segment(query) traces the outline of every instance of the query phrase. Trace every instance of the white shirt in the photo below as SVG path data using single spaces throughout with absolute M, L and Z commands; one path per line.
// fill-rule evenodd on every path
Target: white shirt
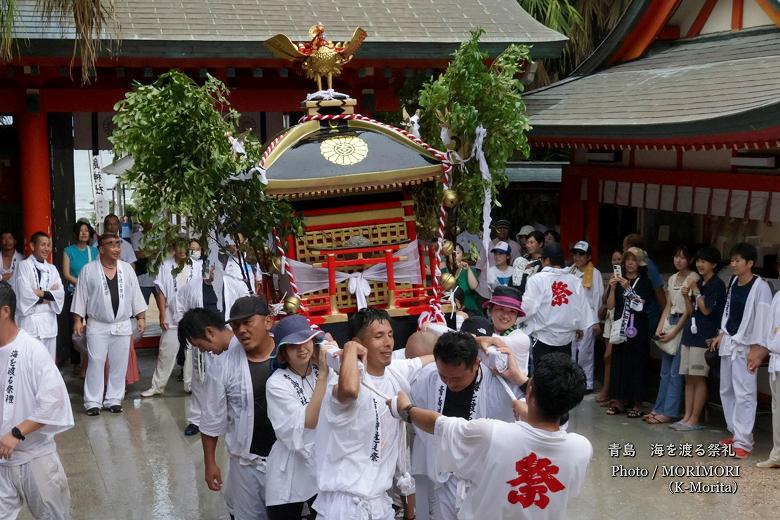
M 767 347 L 770 351 L 770 355 L 768 371 L 775 377 L 774 374 L 780 373 L 780 291 L 774 295 L 771 307 L 771 314 L 770 328 L 767 341 Z
M 121 260 L 130 264 L 134 264 L 137 260 L 133 247 L 130 242 L 120 238 L 120 260 Z
M 592 275 L 592 281 L 590 289 L 583 286 L 588 302 L 595 315 L 597 315 L 602 305 L 602 301 L 604 290 L 604 284 L 602 274 L 598 269 L 594 267 Z M 585 272 L 579 270 L 576 266 L 572 268 L 572 274 L 579 279 L 582 284 Z
M 165 318 L 166 324 L 170 327 L 176 327 L 181 316 L 178 313 L 178 307 L 177 300 L 179 294 L 187 284 L 193 281 L 199 285 L 202 280 L 202 265 L 200 261 L 196 261 L 192 262 L 188 260 L 174 277 L 173 270 L 177 268 L 176 262 L 171 259 L 167 259 L 161 265 L 157 276 L 155 280 L 155 285 L 166 299 L 166 309 Z
M 119 291 L 119 305 L 116 315 L 114 313 L 111 298 L 102 264 L 99 258 L 84 266 L 79 276 L 72 305 L 71 312 L 85 318 L 90 318 L 89 325 L 92 331 L 107 332 L 113 335 L 132 335 L 132 330 L 130 318 L 137 315 L 146 310 L 147 306 L 139 287 L 135 273 L 130 265 L 120 260 L 117 264 L 117 272 Z
M 564 269 L 545 267 L 538 273 L 528 279 L 522 303 L 522 307 L 527 316 L 520 319 L 525 323 L 526 332 L 545 344 L 556 346 L 565 345 L 573 341 L 577 330 L 585 330 L 597 323 L 596 313 L 591 307 L 586 293 L 579 279 Z
M 325 394 L 319 419 L 316 438 L 317 474 L 318 487 L 321 492 L 327 491 L 345 493 L 368 499 L 384 496 L 391 487 L 398 459 L 401 428 L 399 421 L 391 416 L 388 407 L 383 398 L 361 385 L 357 399 L 342 403 L 332 394 L 338 380 L 334 378 Z M 422 366 L 421 360 L 417 358 L 406 360 L 393 360 L 386 369 L 383 376 L 377 377 L 365 374 L 366 382 L 387 397 L 396 396 L 399 390 L 410 392 L 410 382 Z
M 56 452 L 55 435 L 72 427 L 74 423 L 69 396 L 61 375 L 47 349 L 38 341 L 21 329 L 16 338 L 10 343 L 0 348 L 0 385 L 2 389 L 0 416 L 0 436 L 7 434 L 15 426 L 28 419 L 43 424 L 43 427 L 27 435 L 25 440 L 19 443 L 9 459 L 0 459 L 0 466 L 16 466 L 26 463 L 35 458 Z
M 579 495 L 592 454 L 592 444 L 583 436 L 561 430 L 554 432 L 537 429 L 524 422 L 507 423 L 488 419 L 472 421 L 441 416 L 435 421 L 434 444 L 438 462 L 442 470 L 451 472 L 471 483 L 458 516 L 458 520 L 517 520 L 521 519 L 556 520 L 564 518 L 569 499 Z
M 17 251 L 14 250 L 8 269 L 4 268 L 4 260 L 0 255 L 0 278 L 7 273 L 13 274 L 18 266 L 24 259 L 23 255 Z M 9 282 L 13 284 L 13 275 Z
M 318 368 L 314 365 L 310 374 L 303 378 L 288 369 L 280 368 L 273 373 L 266 383 L 266 395 L 269 419 L 274 429 L 277 438 L 268 457 L 268 474 L 274 476 L 266 480 L 266 505 L 275 505 L 305 501 L 317 494 L 316 467 L 314 454 L 315 430 L 305 428 L 306 409 L 319 376 Z
M 727 356 L 746 355 L 751 345 L 758 345 L 767 346 L 768 335 L 772 328 L 771 321 L 771 308 L 773 301 L 771 290 L 767 282 L 760 277 L 756 277 L 755 281 L 748 295 L 743 314 L 737 333 L 733 336 L 729 335 L 726 331 L 729 315 L 729 283 L 726 284 L 727 290 L 727 300 L 722 317 L 721 328 L 724 332 L 718 351 L 721 357 Z M 738 280 L 732 282 L 737 285 Z
M 64 301 L 64 287 L 57 268 L 47 262 L 38 262 L 31 256 L 19 264 L 14 275 L 14 281 L 13 285 L 17 296 L 16 320 L 18 325 L 34 337 L 42 339 L 55 338 L 58 332 L 57 315 L 62 312 Z M 54 300 L 45 300 L 41 304 L 39 298 L 34 292 L 35 288 L 52 293 Z

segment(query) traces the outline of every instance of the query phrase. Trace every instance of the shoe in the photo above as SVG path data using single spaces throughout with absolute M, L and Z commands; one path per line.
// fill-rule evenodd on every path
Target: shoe
M 140 394 L 142 398 L 147 398 L 152 397 L 158 395 L 162 395 L 162 392 L 159 391 L 153 388 L 150 388 Z
M 743 449 L 741 448 L 734 448 L 733 450 L 734 456 L 735 458 L 743 460 L 748 458 L 750 456 L 751 452 Z
M 123 409 L 121 405 L 115 404 L 117 405 L 112 405 L 108 408 L 110 412 L 115 414 L 122 413 Z
M 100 409 L 97 407 L 93 407 L 86 410 L 86 415 L 89 416 L 96 416 L 100 415 Z
M 187 436 L 191 436 L 195 435 L 199 433 L 199 428 L 197 425 L 193 424 L 188 424 L 186 428 L 184 430 L 184 435 Z
M 780 468 L 780 461 L 771 459 L 767 459 L 767 460 L 756 463 L 756 467 L 761 468 Z
M 734 439 L 733 436 L 721 440 L 720 439 L 719 444 L 724 445 L 731 445 L 734 443 Z
M 685 423 L 681 420 L 676 422 L 675 422 L 668 425 L 668 427 L 674 430 L 678 430 L 678 427 L 685 425 L 687 423 Z
M 691 425 L 686 423 L 682 423 L 682 424 L 675 428 L 674 429 L 674 430 L 682 432 L 693 431 L 700 431 L 704 429 L 704 426 L 703 426 L 699 424 Z

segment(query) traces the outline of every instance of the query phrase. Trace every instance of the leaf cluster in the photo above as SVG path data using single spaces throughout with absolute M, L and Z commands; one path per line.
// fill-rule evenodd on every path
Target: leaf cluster
M 420 93 L 419 102 L 421 109 L 421 133 L 425 141 L 440 149 L 445 149 L 440 137 L 441 126 L 448 127 L 456 152 L 464 159 L 470 155 L 476 129 L 481 124 L 487 131 L 483 147 L 492 178 L 490 184 L 483 180 L 476 159 L 471 160 L 453 170 L 451 185 L 458 195 L 459 201 L 455 214 L 456 227 L 476 232 L 481 229 L 484 189 L 489 186 L 495 199 L 498 190 L 508 183 L 505 171 L 507 161 L 514 155 L 528 156 L 529 150 L 527 136 L 530 126 L 522 96 L 524 87 L 518 76 L 523 66 L 531 61 L 529 47 L 513 45 L 509 47 L 489 65 L 486 53 L 479 48 L 479 40 L 484 30 L 473 31 L 469 40 L 461 44 L 446 71 L 437 78 L 426 83 Z M 425 238 L 435 226 L 438 204 L 431 204 L 436 198 L 435 187 L 423 186 L 415 191 L 420 231 Z
M 252 249 L 260 249 L 273 228 L 301 228 L 293 217 L 292 207 L 287 201 L 266 197 L 264 187 L 257 174 L 246 180 L 234 180 L 237 175 L 250 169 L 259 162 L 263 150 L 259 141 L 250 134 L 241 137 L 247 155 L 235 154 L 227 137 L 235 134 L 240 115 L 228 103 L 228 89 L 217 79 L 209 75 L 201 86 L 180 71 L 173 70 L 162 75 L 152 84 L 144 85 L 136 82 L 133 89 L 115 106 L 114 131 L 110 139 L 118 156 L 132 155 L 135 164 L 126 174 L 126 183 L 135 190 L 134 201 L 140 221 L 153 224 L 145 239 L 145 250 L 153 265 L 159 264 L 171 244 L 183 233 L 199 237 L 205 247 L 207 237 L 217 234 L 228 234 L 238 239 L 243 236 Z

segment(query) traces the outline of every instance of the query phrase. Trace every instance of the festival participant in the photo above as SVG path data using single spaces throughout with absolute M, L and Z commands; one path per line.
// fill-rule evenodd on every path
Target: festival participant
M 732 444 L 735 457 L 745 460 L 753 449 L 753 429 L 757 404 L 757 369 L 768 354 L 766 346 L 768 334 L 770 330 L 772 294 L 767 283 L 752 272 L 757 256 L 756 247 L 746 243 L 739 243 L 731 249 L 731 266 L 733 275 L 728 286 L 726 302 L 721 322 L 720 334 L 713 342 L 713 346 L 719 350 L 720 362 L 720 395 L 727 427 L 732 436 L 721 441 L 722 444 Z
M 604 379 L 602 387 L 596 398 L 597 403 L 601 406 L 609 406 L 609 400 L 610 377 L 613 346 L 610 341 L 611 332 L 614 319 L 614 309 L 607 309 L 607 301 L 610 293 L 614 290 L 612 285 L 607 284 L 605 293 L 602 298 L 602 304 L 599 316 L 603 318 L 604 322 L 602 338 L 603 337 L 605 341 L 604 366 Z M 615 268 L 622 269 L 623 253 L 621 248 L 613 251 L 611 255 L 611 264 L 614 272 Z
M 238 299 L 231 308 L 229 321 L 231 329 L 217 328 L 213 322 L 205 323 L 197 330 L 185 336 L 196 348 L 221 352 L 210 365 L 206 375 L 206 399 L 200 419 L 200 429 L 204 455 L 206 483 L 213 492 L 222 490 L 223 483 L 220 469 L 216 461 L 216 449 L 219 437 L 225 436 L 225 444 L 230 460 L 224 493 L 229 512 L 237 520 L 267 520 L 265 500 L 267 458 L 276 439 L 267 411 L 266 390 L 267 382 L 272 372 L 274 357 L 274 341 L 270 334 L 272 322 L 266 300 L 256 296 L 247 296 Z
M 0 264 L 0 273 L 2 281 L 7 281 L 11 283 L 15 269 L 24 258 L 22 254 L 16 249 L 17 243 L 15 236 L 10 230 L 3 230 L 0 234 L 0 247 L 2 247 L 2 261 Z
M 769 353 L 769 381 L 772 397 L 772 412 L 773 446 L 767 459 L 756 464 L 760 468 L 780 468 L 780 291 L 773 298 L 770 315 L 770 327 L 767 342 Z
M 483 307 L 487 308 L 487 313 L 493 327 L 493 336 L 500 337 L 503 341 L 512 351 L 516 358 L 519 369 L 524 373 L 528 373 L 528 367 L 531 341 L 528 335 L 517 326 L 517 320 L 525 315 L 521 305 L 521 299 L 518 290 L 512 287 L 497 287 L 489 301 L 484 303 Z
M 201 274 L 202 266 L 200 261 L 193 262 L 189 257 L 188 242 L 180 240 L 175 244 L 173 258 L 166 260 L 161 265 L 155 283 L 157 287 L 157 298 L 162 334 L 160 340 L 156 368 L 152 378 L 151 387 L 140 394 L 144 398 L 163 394 L 175 364 L 179 345 L 177 329 L 179 315 L 177 313 L 177 297 L 180 289 L 194 279 L 197 284 L 202 278 Z M 185 380 L 185 392 L 188 385 Z
M 667 288 L 666 306 L 663 311 L 657 328 L 655 331 L 656 343 L 662 350 L 661 354 L 662 358 L 659 387 L 654 409 L 642 418 L 649 424 L 663 424 L 676 422 L 680 415 L 680 405 L 682 398 L 682 378 L 680 374 L 680 361 L 679 348 L 684 328 L 688 327 L 691 314 L 686 304 L 687 294 L 683 294 L 682 288 L 695 285 L 699 278 L 697 274 L 691 271 L 690 266 L 692 259 L 687 247 L 681 246 L 675 250 L 673 262 L 677 272 L 668 279 Z
M 481 312 L 477 290 L 479 283 L 479 271 L 469 263 L 470 257 L 465 255 L 463 248 L 459 243 L 455 248 L 455 265 L 452 271 L 455 275 L 457 280 L 457 286 L 463 294 L 463 304 L 462 309 L 468 313 L 477 313 Z
M 495 232 L 495 236 L 490 243 L 491 250 L 497 247 L 500 242 L 508 244 L 510 252 L 510 257 L 507 262 L 510 266 L 516 257 L 521 256 L 522 253 L 520 244 L 510 238 L 511 223 L 505 219 L 499 219 L 493 223 L 493 228 Z
M 325 350 L 315 347 L 314 339 L 323 337 L 323 332 L 312 329 L 304 315 L 290 315 L 281 320 L 273 331 L 278 352 L 277 361 L 281 367 L 272 374 L 266 385 L 268 416 L 273 426 L 277 439 L 268 457 L 268 473 L 274 476 L 266 484 L 266 506 L 270 520 L 300 519 L 305 504 L 312 505 L 317 493 L 316 469 L 314 457 L 315 431 L 319 420 L 320 408 L 329 382 L 329 372 Z
M 700 276 L 698 281 L 688 277 L 688 283 L 681 288 L 687 312 L 692 316 L 690 324 L 683 329 L 680 350 L 680 373 L 685 376 L 685 413 L 681 420 L 669 426 L 678 431 L 692 431 L 704 429 L 699 420 L 707 399 L 707 378 L 710 368 L 705 358 L 705 352 L 708 348 L 708 344 L 718 333 L 726 297 L 725 283 L 715 274 L 721 261 L 720 253 L 716 248 L 709 246 L 699 250 L 696 255 L 696 268 Z
M 541 360 L 532 378 L 528 381 L 525 402 L 514 401 L 516 413 L 524 418 L 516 423 L 485 419 L 468 421 L 461 417 L 448 417 L 438 412 L 420 407 L 401 391 L 397 398 L 397 411 L 421 430 L 433 435 L 431 442 L 439 469 L 468 482 L 467 492 L 457 518 L 464 520 L 490 519 L 497 520 L 564 518 L 569 499 L 577 496 L 581 489 L 592 453 L 591 443 L 579 434 L 568 433 L 560 428 L 560 419 L 581 402 L 585 391 L 585 378 L 580 367 L 567 356 L 555 352 Z
M 359 311 L 349 320 L 354 338 L 345 344 L 342 353 L 338 380 L 329 386 L 323 402 L 316 442 L 318 495 L 313 507 L 321 520 L 339 520 L 351 518 L 370 518 L 374 520 L 392 520 L 394 515 L 388 491 L 392 486 L 392 479 L 405 441 L 399 421 L 393 418 L 384 403 L 400 390 L 409 391 L 411 381 L 423 366 L 433 361 L 433 356 L 411 359 L 392 360 L 394 340 L 390 318 L 386 311 L 369 307 Z M 358 357 L 362 359 L 363 369 L 359 368 Z
M 121 240 L 120 245 L 121 251 L 120 256 L 120 260 L 129 264 L 134 268 L 137 260 L 132 244 L 129 240 Z M 118 215 L 110 214 L 104 218 L 103 229 L 104 234 L 112 234 L 119 237 L 120 227 L 120 221 Z
M 16 297 L 9 283 L 0 280 L 0 386 L 2 393 L 0 400 L 0 487 L 0 519 L 16 519 L 25 501 L 34 518 L 70 519 L 70 494 L 66 475 L 61 464 L 54 439 L 55 435 L 72 427 L 74 422 L 68 393 L 61 375 L 46 348 L 14 323 L 16 308 Z
M 647 275 L 653 287 L 655 297 L 649 300 L 647 312 L 649 321 L 649 326 L 651 331 L 655 331 L 659 322 L 661 312 L 666 306 L 666 295 L 664 291 L 664 283 L 659 270 L 655 262 L 649 258 L 645 249 L 643 237 L 635 232 L 626 236 L 623 241 L 623 250 L 624 252 L 633 247 L 645 251 L 645 259 Z
M 87 415 L 92 416 L 99 415 L 101 405 L 113 413 L 122 413 L 121 402 L 125 393 L 125 383 L 132 330 L 130 317 L 136 316 L 138 333 L 142 334 L 145 327 L 145 312 L 147 307 L 143 299 L 134 271 L 128 263 L 120 260 L 120 242 L 125 242 L 113 234 L 102 234 L 99 239 L 99 259 L 84 266 L 80 274 L 71 310 L 73 317 L 73 333 L 78 336 L 85 334 L 85 319 L 89 317 L 89 326 L 86 330 L 88 355 L 89 360 L 84 387 L 84 403 Z M 109 363 L 108 383 L 106 388 L 104 373 L 106 358 Z
M 492 338 L 492 328 L 488 320 L 481 318 L 471 318 L 465 321 L 460 332 L 447 332 L 438 338 L 434 351 L 435 364 L 425 367 L 412 382 L 410 398 L 419 407 L 436 410 L 446 417 L 460 417 L 467 420 L 489 418 L 510 422 L 514 420 L 512 404 L 520 390 L 511 380 L 507 385 L 509 392 L 487 364 L 481 362 L 478 356 L 480 348 L 477 339 L 487 338 L 491 343 L 497 342 L 499 338 Z M 430 445 L 432 438 L 427 432 L 417 431 L 414 440 L 412 466 L 413 474 L 422 474 L 433 483 L 435 496 L 434 519 L 443 520 L 457 517 L 459 507 L 458 490 L 460 479 L 447 472 L 438 471 L 435 453 Z M 514 356 L 508 356 L 509 363 L 516 364 Z M 507 348 L 502 346 L 501 351 L 507 354 L 512 352 Z M 489 344 L 482 343 L 483 348 Z
M 493 258 L 493 264 L 489 267 L 488 284 L 493 291 L 498 286 L 509 286 L 512 279 L 513 270 L 509 262 L 511 255 L 511 251 L 510 247 L 506 242 L 500 241 L 495 244 L 490 251 Z
M 44 232 L 37 232 L 32 235 L 30 242 L 32 249 L 31 255 L 17 266 L 12 285 L 15 289 L 18 302 L 16 319 L 20 328 L 43 343 L 56 363 L 56 348 L 58 328 L 58 315 L 63 311 L 64 293 L 62 281 L 56 267 L 46 261 L 51 252 L 51 239 Z
M 542 269 L 542 254 L 544 243 L 544 235 L 540 232 L 535 230 L 529 233 L 524 246 L 526 253 L 525 255 L 517 258 L 512 262 L 513 270 L 512 285 L 518 288 L 521 295 L 524 293 L 528 279 Z
M 587 296 L 587 300 L 594 316 L 598 316 L 601 307 L 604 290 L 603 285 L 603 279 L 600 271 L 592 264 L 592 247 L 587 241 L 579 241 L 571 249 L 573 264 L 570 272 L 580 280 Z M 601 330 L 599 322 L 590 327 L 585 328 L 582 332 L 582 336 L 575 338 L 572 344 L 572 357 L 582 367 L 586 377 L 586 393 L 591 393 L 595 387 L 593 377 L 594 373 L 595 341 Z
M 563 252 L 559 244 L 553 243 L 544 248 L 542 256 L 544 268 L 528 280 L 522 303 L 525 316 L 520 319 L 525 325 L 525 332 L 532 337 L 531 354 L 535 368 L 542 357 L 552 352 L 561 352 L 571 356 L 572 343 L 577 335 L 597 324 L 598 320 L 580 280 L 563 267 L 564 261 Z
M 628 418 L 637 418 L 642 416 L 641 406 L 644 390 L 644 377 L 649 351 L 650 336 L 647 311 L 645 305 L 653 296 L 653 289 L 645 268 L 645 254 L 642 249 L 631 247 L 623 254 L 622 277 L 615 272 L 608 282 L 611 288 L 607 303 L 608 308 L 614 309 L 615 321 L 612 326 L 611 336 L 612 352 L 610 395 L 612 399 L 606 413 L 612 415 L 623 413 L 628 409 Z

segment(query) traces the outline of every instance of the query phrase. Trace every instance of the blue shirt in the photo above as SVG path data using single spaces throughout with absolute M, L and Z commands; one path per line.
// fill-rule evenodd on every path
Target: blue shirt
M 645 257 L 647 276 L 653 289 L 663 289 L 664 283 L 657 266 L 649 257 Z M 660 319 L 661 311 L 654 293 L 647 303 L 647 313 L 650 329 L 655 332 Z
M 70 245 L 65 248 L 64 252 L 68 257 L 70 261 L 70 273 L 74 278 L 78 278 L 81 270 L 90 261 L 98 258 L 98 251 L 96 247 L 92 246 L 88 246 L 83 249 L 79 249 L 76 245 Z M 69 284 L 69 291 L 72 292 L 73 288 L 72 284 Z
M 750 282 L 743 286 L 740 286 L 738 280 L 731 283 L 729 291 L 731 295 L 730 303 L 729 316 L 726 325 L 726 330 L 730 336 L 734 336 L 737 332 L 742 321 L 747 300 L 751 289 L 757 278 L 754 274 Z
M 705 340 L 715 337 L 720 326 L 723 311 L 725 306 L 726 294 L 726 288 L 724 283 L 718 276 L 714 276 L 705 284 L 701 279 L 696 283 L 701 296 L 704 300 L 704 304 L 706 308 L 711 310 L 710 315 L 704 315 L 697 305 L 693 315 L 697 329 L 697 334 L 692 334 L 689 323 L 685 325 L 683 331 L 681 341 L 682 345 L 690 347 L 707 347 Z

